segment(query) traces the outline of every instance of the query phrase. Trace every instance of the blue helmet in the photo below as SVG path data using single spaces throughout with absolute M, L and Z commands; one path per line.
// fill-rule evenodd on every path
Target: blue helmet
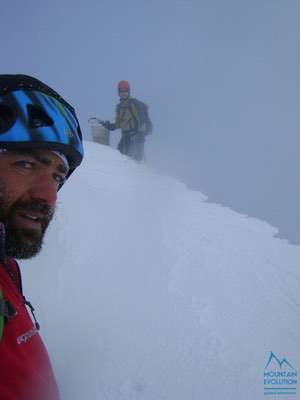
M 58 93 L 37 79 L 26 75 L 0 75 L 0 148 L 11 149 L 21 149 L 44 148 L 60 152 L 66 156 L 70 167 L 68 177 L 81 162 L 83 157 L 82 135 L 79 123 L 74 110 Z

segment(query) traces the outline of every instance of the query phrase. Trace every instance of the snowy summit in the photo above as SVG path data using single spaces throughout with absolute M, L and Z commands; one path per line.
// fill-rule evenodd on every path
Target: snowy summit
M 257 400 L 265 398 L 264 370 L 272 351 L 280 360 L 285 358 L 296 369 L 300 370 L 300 329 L 299 316 L 300 294 L 300 247 L 274 237 L 277 231 L 266 223 L 242 215 L 220 205 L 208 203 L 202 193 L 189 190 L 180 182 L 152 171 L 146 165 L 137 163 L 108 147 L 86 141 L 86 156 L 82 166 L 59 193 L 57 215 L 47 233 L 43 251 L 33 260 L 20 263 L 24 274 L 24 292 L 36 307 L 42 335 L 47 345 L 60 388 L 63 400 L 132 400 L 136 399 L 155 400 Z

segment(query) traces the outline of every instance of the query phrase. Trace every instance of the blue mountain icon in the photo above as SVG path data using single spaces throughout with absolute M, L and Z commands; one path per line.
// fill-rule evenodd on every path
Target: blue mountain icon
M 283 365 L 286 365 L 295 370 L 295 368 L 288 362 L 286 358 L 284 358 L 280 361 L 272 351 L 270 353 L 269 359 L 265 368 L 265 369 L 269 366 L 273 359 L 279 365 L 280 369 L 281 369 Z

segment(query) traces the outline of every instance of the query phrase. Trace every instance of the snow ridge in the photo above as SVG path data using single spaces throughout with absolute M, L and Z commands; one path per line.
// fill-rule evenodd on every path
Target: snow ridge
M 150 170 L 146 165 L 137 163 L 107 147 L 87 142 L 85 161 L 59 193 L 60 198 L 56 217 L 48 233 L 43 252 L 33 260 L 21 263 L 25 274 L 25 290 L 38 309 L 43 335 L 49 350 L 64 400 L 94 399 L 199 400 L 199 398 L 242 400 L 263 399 L 263 372 L 271 350 L 280 355 L 286 356 L 294 366 L 300 368 L 299 332 L 300 280 L 300 248 L 274 237 L 277 231 L 266 223 L 237 213 L 230 209 L 206 202 L 206 197 L 199 192 L 188 190 L 183 183 Z

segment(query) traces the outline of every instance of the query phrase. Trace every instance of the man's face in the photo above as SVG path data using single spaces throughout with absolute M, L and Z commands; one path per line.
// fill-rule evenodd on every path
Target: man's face
M 125 99 L 129 97 L 129 91 L 127 90 L 122 89 L 120 90 L 119 91 L 119 95 L 120 99 Z
M 65 178 L 68 171 L 65 165 L 60 158 L 49 150 L 25 150 L 23 151 L 8 151 L 0 154 L 0 221 L 4 223 L 6 227 L 6 255 L 18 258 L 29 258 L 37 254 L 41 248 L 44 234 L 54 213 L 58 188 Z

